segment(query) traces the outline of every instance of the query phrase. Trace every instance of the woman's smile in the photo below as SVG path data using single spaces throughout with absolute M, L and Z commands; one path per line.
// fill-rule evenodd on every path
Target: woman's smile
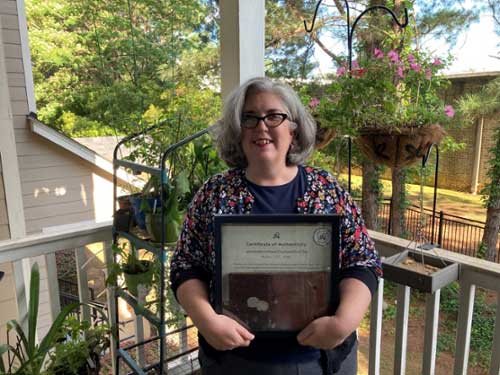
M 280 126 L 272 127 L 268 127 L 265 123 L 263 119 L 259 119 L 255 128 L 242 128 L 242 135 L 241 142 L 243 150 L 250 168 L 267 166 L 275 169 L 286 168 L 286 157 L 293 139 L 294 133 L 289 126 L 290 122 L 286 118 Z M 243 115 L 263 117 L 272 114 L 287 113 L 287 110 L 279 96 L 269 92 L 257 92 L 247 97 L 243 110 Z

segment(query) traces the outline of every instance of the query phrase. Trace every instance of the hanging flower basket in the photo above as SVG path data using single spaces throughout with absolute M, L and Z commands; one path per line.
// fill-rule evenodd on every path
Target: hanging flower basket
M 321 120 L 317 118 L 315 118 L 316 123 L 317 127 L 315 144 L 315 148 L 319 150 L 320 150 L 328 146 L 337 136 L 337 132 L 336 130 L 332 128 L 328 128 L 322 125 Z
M 399 168 L 410 165 L 423 158 L 427 153 L 432 144 L 439 144 L 446 133 L 441 126 L 437 124 L 426 126 L 410 126 L 394 129 L 370 127 L 360 129 L 356 142 L 364 155 L 377 164 L 382 164 L 392 168 Z

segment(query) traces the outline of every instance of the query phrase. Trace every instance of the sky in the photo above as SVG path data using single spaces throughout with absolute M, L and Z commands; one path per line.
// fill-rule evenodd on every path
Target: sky
M 459 37 L 455 46 L 450 52 L 454 57 L 454 61 L 447 70 L 446 73 L 450 74 L 474 72 L 500 71 L 500 59 L 491 57 L 491 55 L 496 56 L 500 56 L 500 37 L 494 31 L 494 23 L 491 14 L 483 14 L 479 22 L 472 24 L 467 33 Z M 332 65 L 330 57 L 317 48 L 315 57 L 319 63 L 318 73 L 323 74 L 332 72 Z M 437 42 L 427 44 L 428 49 L 441 54 L 440 51 L 446 51 L 446 47 L 443 43 Z
M 489 55 L 500 56 L 500 37 L 495 34 L 494 29 L 494 25 L 492 16 L 483 14 L 479 23 L 476 23 L 471 26 L 467 34 L 460 37 L 455 47 L 451 52 L 455 59 L 454 63 L 449 67 L 449 73 L 477 72 L 492 71 L 500 71 L 500 59 L 495 59 Z

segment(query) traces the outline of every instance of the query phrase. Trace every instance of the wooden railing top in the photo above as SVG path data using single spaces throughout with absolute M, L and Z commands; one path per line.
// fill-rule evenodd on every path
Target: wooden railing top
M 97 222 L 78 223 L 78 226 L 66 226 L 59 229 L 48 232 L 32 235 L 19 239 L 9 240 L 0 242 L 0 263 L 16 261 L 27 257 L 31 257 L 45 254 L 60 250 L 80 247 L 95 242 L 111 240 L 111 221 L 96 223 Z
M 478 285 L 486 287 L 490 289 L 500 291 L 500 264 L 473 257 L 439 248 L 429 250 L 422 250 L 432 255 L 438 256 L 447 261 L 455 262 L 460 264 L 460 275 L 474 273 L 482 276 L 477 279 Z M 395 237 L 375 231 L 369 231 L 371 237 L 375 242 L 380 255 L 384 257 L 388 257 L 401 252 L 408 248 L 411 241 Z M 409 247 L 414 250 L 413 244 Z

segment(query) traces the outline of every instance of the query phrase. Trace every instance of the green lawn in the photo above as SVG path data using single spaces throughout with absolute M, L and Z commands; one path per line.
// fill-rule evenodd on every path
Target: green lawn
M 459 216 L 478 221 L 484 222 L 486 218 L 486 209 L 483 205 L 481 199 L 481 195 L 477 195 L 445 189 L 438 189 L 437 194 L 436 209 L 438 212 L 441 210 L 448 214 Z M 413 204 L 419 206 L 420 196 L 420 185 L 407 184 L 408 198 Z M 424 208 L 432 209 L 433 199 L 433 187 L 424 187 Z M 361 190 L 362 177 L 358 176 L 351 176 L 352 190 L 358 189 Z M 391 195 L 391 181 L 387 180 L 381 180 L 384 187 L 384 196 L 389 198 Z M 339 178 L 343 181 L 347 181 L 347 174 L 341 174 Z

